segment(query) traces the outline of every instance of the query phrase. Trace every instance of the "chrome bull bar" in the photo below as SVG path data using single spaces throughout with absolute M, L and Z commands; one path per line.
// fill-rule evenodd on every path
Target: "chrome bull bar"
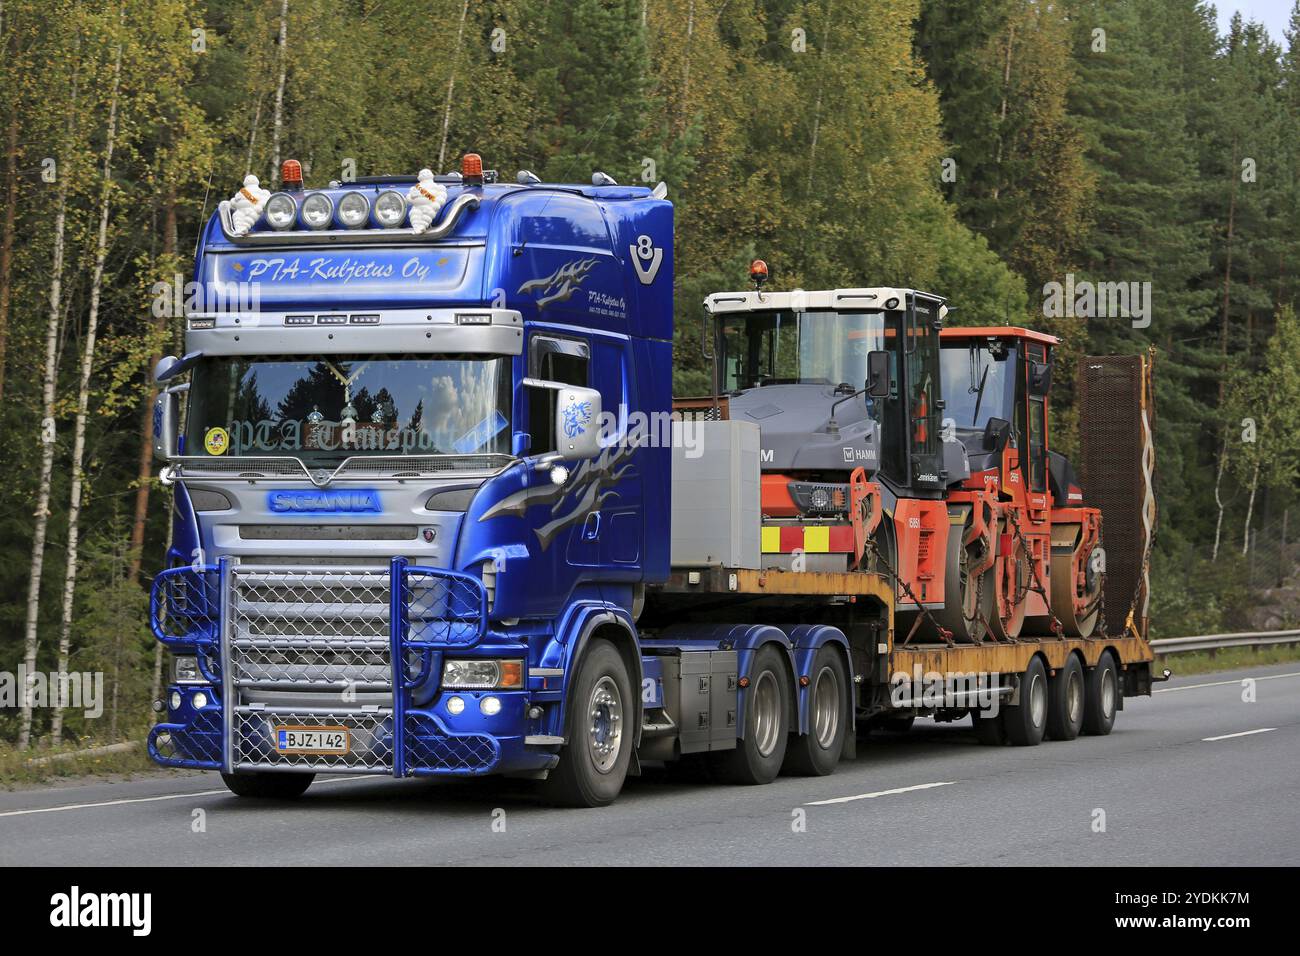
M 486 736 L 450 734 L 430 713 L 410 710 L 412 690 L 439 680 L 443 650 L 475 646 L 487 632 L 487 592 L 479 578 L 459 572 L 410 564 L 403 558 L 392 559 L 389 568 L 314 566 L 241 566 L 236 558 L 224 558 L 216 564 L 169 569 L 156 577 L 150 601 L 154 633 L 165 645 L 194 647 L 203 676 L 219 688 L 212 706 L 220 710 L 194 719 L 220 719 L 220 753 L 187 754 L 185 741 L 197 739 L 186 724 L 160 724 L 150 736 L 150 752 L 159 762 L 236 771 L 300 771 L 411 774 L 485 772 L 500 755 L 496 741 Z M 349 744 L 346 754 L 284 753 L 275 744 L 276 727 L 347 729 Z

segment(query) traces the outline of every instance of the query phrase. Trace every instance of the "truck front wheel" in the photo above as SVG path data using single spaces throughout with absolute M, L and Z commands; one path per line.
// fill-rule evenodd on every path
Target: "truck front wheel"
M 242 797 L 269 799 L 291 799 L 301 796 L 314 780 L 314 774 L 308 773 L 245 772 L 241 773 L 221 773 L 224 784 L 235 794 Z
M 750 683 L 746 690 L 745 712 L 743 733 L 735 749 L 711 754 L 715 771 L 722 779 L 732 783 L 752 785 L 769 783 L 777 776 L 783 763 L 788 743 L 791 687 L 780 652 L 770 643 L 759 649 L 750 670 Z
M 552 804 L 571 807 L 596 807 L 611 804 L 621 791 L 628 769 L 632 745 L 633 707 L 638 706 L 632 695 L 626 666 L 619 651 L 605 639 L 593 639 L 584 654 L 567 705 L 566 728 L 567 743 L 561 752 L 559 765 L 551 772 L 543 785 L 543 795 Z

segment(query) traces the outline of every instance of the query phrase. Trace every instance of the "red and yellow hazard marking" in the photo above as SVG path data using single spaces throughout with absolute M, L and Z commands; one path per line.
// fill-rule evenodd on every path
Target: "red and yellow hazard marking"
M 850 524 L 839 525 L 779 526 L 764 526 L 761 530 L 761 552 L 766 553 L 789 553 L 800 551 L 807 553 L 850 553 L 854 551 L 853 529 Z

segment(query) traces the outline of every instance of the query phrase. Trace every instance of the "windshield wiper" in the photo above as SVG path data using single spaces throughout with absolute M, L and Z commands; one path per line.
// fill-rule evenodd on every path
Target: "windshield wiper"
M 988 373 L 991 366 L 986 365 L 981 376 L 979 385 L 976 391 L 977 397 L 972 419 L 972 428 L 977 425 L 979 413 Z

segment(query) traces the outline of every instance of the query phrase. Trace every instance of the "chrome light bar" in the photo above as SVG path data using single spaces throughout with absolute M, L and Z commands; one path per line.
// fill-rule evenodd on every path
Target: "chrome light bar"
M 344 244 L 391 243 L 396 240 L 421 241 L 436 241 L 444 238 L 452 232 L 465 212 L 478 207 L 480 200 L 476 195 L 464 193 L 448 204 L 439 223 L 419 234 L 409 227 L 372 229 L 276 230 L 251 232 L 241 235 L 237 234 L 232 221 L 232 209 L 229 201 L 222 201 L 218 207 L 219 220 L 225 239 L 238 245 L 253 246 L 269 245 L 273 246 L 339 243 Z

